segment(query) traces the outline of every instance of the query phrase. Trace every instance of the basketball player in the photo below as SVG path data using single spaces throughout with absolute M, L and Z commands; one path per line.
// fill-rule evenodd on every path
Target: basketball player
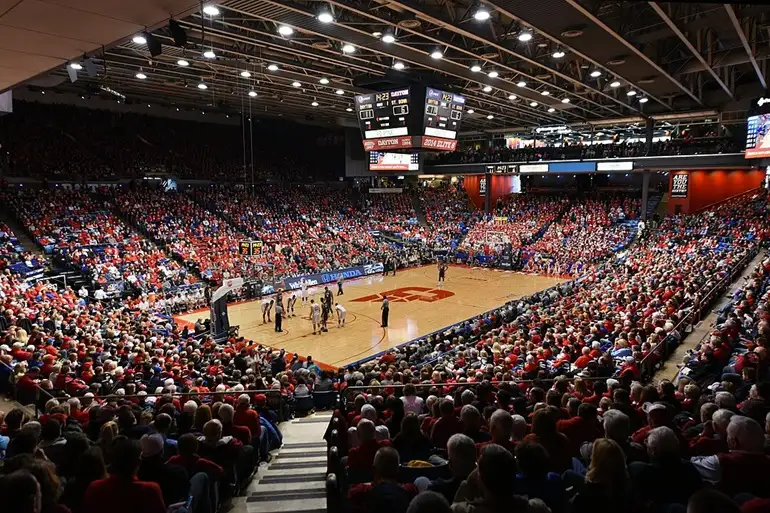
M 262 299 L 261 305 L 263 318 L 263 324 L 268 323 L 266 322 L 271 322 L 270 314 L 274 303 L 274 299 L 264 296 Z
M 447 268 L 447 264 L 442 261 L 440 261 L 438 265 L 438 281 L 439 285 L 443 282 L 445 282 L 445 276 Z
M 346 316 L 347 312 L 344 306 L 343 306 L 338 303 L 337 302 L 335 306 L 337 315 L 338 323 L 338 329 L 339 327 L 343 327 L 345 326 Z
M 303 304 L 307 303 L 308 297 L 308 284 L 305 279 L 306 278 L 301 278 L 300 282 L 301 286 L 301 290 L 302 304 Z
M 328 328 L 327 325 L 329 317 L 331 310 L 330 301 L 327 301 L 326 294 L 321 300 L 321 331 L 328 332 Z
M 294 317 L 295 315 L 294 311 L 295 305 L 297 298 L 296 294 L 292 294 L 290 298 L 287 301 L 287 317 Z
M 313 335 L 320 334 L 321 323 L 321 309 L 319 305 L 315 303 L 314 299 L 310 299 L 310 316 L 313 327 Z

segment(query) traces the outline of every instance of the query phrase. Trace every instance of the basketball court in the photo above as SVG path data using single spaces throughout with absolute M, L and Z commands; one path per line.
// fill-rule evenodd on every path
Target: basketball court
M 308 305 L 301 304 L 301 292 L 297 290 L 296 317 L 283 319 L 283 333 L 274 332 L 274 323 L 262 324 L 260 301 L 256 300 L 228 305 L 228 312 L 231 326 L 239 325 L 241 335 L 260 344 L 284 349 L 303 356 L 312 355 L 314 360 L 332 367 L 340 367 L 425 335 L 501 305 L 510 300 L 529 295 L 565 281 L 563 278 L 523 274 L 514 272 L 457 266 L 449 266 L 445 283 L 438 287 L 437 280 L 438 272 L 435 264 L 399 271 L 396 276 L 377 275 L 344 282 L 344 295 L 338 297 L 336 283 L 328 284 L 336 300 L 347 309 L 346 327 L 338 328 L 336 314 L 328 320 L 328 332 L 313 336 Z M 382 298 L 386 294 L 391 302 L 388 329 L 380 328 Z M 180 320 L 194 323 L 204 312 L 197 312 L 176 317 Z M 319 301 L 324 287 L 309 288 L 309 297 Z M 284 292 L 284 303 L 292 295 Z

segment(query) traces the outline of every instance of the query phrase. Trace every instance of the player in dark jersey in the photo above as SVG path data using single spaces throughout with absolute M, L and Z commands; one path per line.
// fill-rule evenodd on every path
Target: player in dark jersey
M 438 283 L 440 284 L 445 281 L 447 267 L 448 267 L 446 263 L 442 261 L 440 261 L 438 265 Z

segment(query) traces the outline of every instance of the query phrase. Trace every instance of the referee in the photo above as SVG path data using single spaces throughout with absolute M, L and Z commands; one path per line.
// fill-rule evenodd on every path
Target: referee
M 387 297 L 388 296 L 384 296 L 381 308 L 382 314 L 382 319 L 381 328 L 388 328 L 389 305 L 389 301 Z

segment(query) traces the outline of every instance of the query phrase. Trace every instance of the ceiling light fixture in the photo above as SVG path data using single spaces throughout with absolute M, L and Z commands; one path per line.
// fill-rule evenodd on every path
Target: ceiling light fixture
M 382 32 L 380 31 L 374 31 L 372 34 L 373 37 L 378 37 L 382 36 Z
M 274 71 L 278 71 L 279 68 L 278 65 L 274 64 L 271 64 L 267 66 L 267 68 L 268 70 L 274 72 Z
M 550 94 L 551 93 L 547 90 L 545 90 L 541 92 L 541 95 L 545 96 L 549 96 Z
M 278 29 L 278 33 L 283 36 L 286 37 L 291 36 L 294 32 L 294 30 L 290 27 L 286 25 L 280 25 Z
M 615 88 L 620 87 L 621 83 L 618 81 L 614 81 L 610 83 L 610 87 Z
M 385 33 L 381 38 L 382 42 L 389 44 L 395 42 L 396 39 L 394 35 L 389 33 Z
M 489 10 L 485 7 L 483 6 L 479 6 L 479 7 L 475 12 L 473 15 L 474 19 L 478 21 L 485 21 L 489 19 L 491 15 L 490 14 Z
M 634 96 L 638 93 L 637 92 L 633 90 L 629 90 L 626 94 L 628 95 L 626 96 L 632 97 L 630 96 Z
M 253 97 L 255 97 L 259 94 L 255 91 L 253 90 L 251 90 L 248 92 L 248 96 Z
M 147 78 L 147 75 L 144 73 L 140 71 L 135 74 L 135 77 L 138 79 L 143 80 Z
M 329 79 L 327 78 L 321 78 L 319 81 L 320 84 L 325 85 L 329 84 Z
M 435 59 L 436 60 L 442 59 L 444 55 L 442 51 L 438 49 L 436 49 L 430 54 L 431 58 Z
M 639 99 L 639 103 L 646 103 L 650 100 L 646 97 L 642 97 Z
M 473 114 L 475 112 L 474 109 L 468 109 L 467 112 L 467 114 Z
M 220 14 L 220 10 L 214 5 L 205 5 L 203 9 L 204 13 L 210 16 L 216 16 Z
M 396 61 L 393 65 L 393 68 L 397 70 L 402 70 L 405 68 L 405 64 L 404 63 L 400 61 Z
M 558 50 L 552 54 L 552 57 L 556 59 L 560 59 L 564 57 L 566 55 L 564 51 Z
M 495 119 L 493 118 L 495 117 L 491 114 L 490 114 L 485 117 L 489 120 Z
M 530 107 L 535 107 L 539 104 L 535 101 L 533 101 L 529 103 Z
M 301 87 L 301 83 L 297 81 L 293 81 L 291 85 L 296 88 Z
M 190 62 L 184 59 L 179 59 L 177 62 L 178 65 L 184 67 L 189 66 Z
M 525 81 L 519 81 L 516 85 L 521 88 L 526 87 L 526 85 L 527 85 Z
M 342 89 L 338 89 L 334 92 L 338 95 L 344 95 L 344 91 Z
M 354 110 L 350 107 L 347 107 L 346 110 L 347 112 L 351 112 Z
M 136 34 L 132 39 L 132 41 L 136 44 L 143 45 L 147 43 L 147 41 L 146 37 L 142 34 Z
M 319 106 L 319 103 L 317 101 L 313 101 L 311 104 L 311 106 L 315 107 Z
M 342 46 L 342 52 L 348 54 L 354 53 L 357 49 L 351 44 L 347 43 Z
M 208 87 L 205 83 L 201 81 L 197 86 L 198 88 L 202 90 L 206 90 Z
M 488 85 L 486 86 L 484 86 L 482 90 L 487 93 L 491 92 L 492 91 L 492 87 Z
M 475 64 L 471 66 L 470 70 L 473 72 L 480 72 L 482 68 L 481 67 L 480 65 L 476 64 Z
M 548 112 L 551 113 L 555 112 L 556 109 L 552 107 L 548 109 Z
M 493 70 L 489 72 L 488 75 L 490 78 L 496 78 L 500 75 L 499 74 L 496 70 Z
M 571 103 L 569 102 L 572 101 L 568 98 L 564 98 L 560 101 L 565 104 Z
M 317 19 L 322 23 L 330 23 L 334 21 L 334 17 L 333 16 L 330 12 L 326 11 L 322 11 L 317 15 Z
M 517 95 L 513 94 L 510 94 L 508 97 L 509 100 L 516 100 L 518 98 Z
M 203 53 L 203 55 L 204 57 L 208 59 L 214 59 L 217 57 L 216 56 L 215 52 L 211 49 L 207 50 Z
M 251 77 L 251 73 L 249 71 L 245 70 L 240 73 L 240 76 L 244 78 L 249 78 Z
M 602 75 L 601 71 L 597 70 L 595 70 L 590 73 L 590 77 L 597 78 Z
M 82 69 L 82 65 L 81 64 L 76 62 L 73 62 L 69 64 L 70 68 L 74 70 L 80 70 Z
M 532 33 L 527 31 L 522 31 L 518 36 L 518 40 L 522 42 L 526 42 L 531 41 L 533 37 Z

